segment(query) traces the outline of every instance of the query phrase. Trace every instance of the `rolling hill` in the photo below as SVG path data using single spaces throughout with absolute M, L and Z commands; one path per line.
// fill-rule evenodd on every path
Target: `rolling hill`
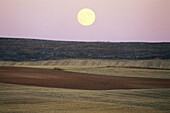
M 0 38 L 0 60 L 3 61 L 32 61 L 49 60 L 70 59 L 110 59 L 114 60 L 123 59 L 137 60 L 156 59 L 170 59 L 170 43 L 154 43 L 132 42 L 123 42 L 119 43 L 109 42 L 84 42 L 62 41 L 54 41 L 44 40 L 28 39 L 6 38 Z

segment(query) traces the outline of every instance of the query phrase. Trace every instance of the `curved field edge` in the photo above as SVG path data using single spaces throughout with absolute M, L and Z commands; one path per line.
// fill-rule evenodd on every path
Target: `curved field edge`
M 104 75 L 115 76 L 134 77 L 156 78 L 159 78 L 170 79 L 170 60 L 99 60 L 93 59 L 95 60 L 85 59 L 67 59 L 63 60 L 57 60 L 41 61 L 21 62 L 4 61 L 0 61 L 0 66 L 7 66 L 22 67 L 41 68 L 54 69 L 54 70 L 58 69 L 62 69 L 67 72 L 86 73 L 91 74 Z
M 62 60 L 56 60 L 38 61 L 21 62 L 7 61 L 0 61 L 0 66 L 52 66 L 50 67 L 58 66 L 62 66 L 73 67 L 71 66 L 78 67 L 94 67 L 107 66 L 120 67 L 131 68 L 129 67 L 136 68 L 134 67 L 138 68 L 161 69 L 170 69 L 170 60 L 106 60 L 88 59 L 64 59 Z
M 170 79 L 162 79 L 148 78 L 128 77 L 120 77 L 112 76 L 100 75 L 88 74 L 76 73 L 64 72 L 60 70 L 40 69 L 31 68 L 11 67 L 0 67 L 0 83 L 8 83 L 26 85 L 36 86 L 47 87 L 63 88 L 74 89 L 93 90 L 103 90 L 122 89 L 149 89 L 166 88 L 170 88 Z
M 145 69 L 129 68 L 120 68 L 104 67 L 86 67 L 82 68 L 81 66 L 81 68 L 73 67 L 67 67 L 63 68 L 66 71 L 81 73 L 93 74 L 100 75 L 118 76 L 127 77 L 138 77 L 151 78 L 155 78 L 170 79 L 170 70 L 165 70 L 149 69 Z M 59 67 L 57 68 L 61 68 L 63 67 Z
M 170 89 L 151 89 L 129 90 L 108 90 L 102 91 L 80 90 L 76 90 L 56 88 L 49 88 L 29 86 L 17 85 L 8 84 L 0 83 L 0 112 L 20 112 L 24 113 L 33 112 L 43 112 L 41 113 L 50 112 L 48 113 L 55 112 L 62 113 L 66 112 L 73 113 L 109 113 L 145 113 L 166 113 L 170 111 L 169 107 L 170 105 L 169 101 L 170 99 Z

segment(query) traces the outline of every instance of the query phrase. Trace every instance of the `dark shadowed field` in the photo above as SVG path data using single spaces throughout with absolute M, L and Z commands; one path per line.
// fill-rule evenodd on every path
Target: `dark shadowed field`
M 113 59 L 117 60 L 124 59 L 132 60 L 161 59 L 169 59 L 170 57 L 170 43 L 154 43 L 132 42 L 123 42 L 119 43 L 109 42 L 80 42 L 60 41 L 38 40 L 34 39 L 8 38 L 1 38 L 0 36 L 0 60 L 5 61 L 37 61 L 48 60 L 69 59 L 100 59 Z
M 47 69 L 24 68 L 12 67 L 0 67 L 0 83 L 7 83 L 24 85 L 37 86 L 48 87 L 61 88 L 74 89 L 93 90 L 104 90 L 123 89 L 146 89 L 165 88 L 170 88 L 170 79 L 165 79 L 147 78 L 127 77 L 120 77 L 112 76 L 100 75 L 86 74 L 78 73 L 66 72 L 61 70 Z

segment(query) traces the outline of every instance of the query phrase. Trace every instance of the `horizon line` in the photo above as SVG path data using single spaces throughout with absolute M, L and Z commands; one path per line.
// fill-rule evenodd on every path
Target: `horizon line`
M 74 40 L 60 39 L 55 39 L 57 40 L 50 38 L 52 39 L 47 38 L 33 37 L 27 37 L 13 36 L 0 36 L 0 38 L 8 38 L 13 39 L 11 38 L 18 39 L 31 39 L 35 40 L 33 39 L 38 40 L 42 40 L 57 41 L 62 41 L 66 42 L 64 41 L 71 42 L 99 42 L 114 43 L 170 43 L 170 41 L 118 41 L 104 40 Z

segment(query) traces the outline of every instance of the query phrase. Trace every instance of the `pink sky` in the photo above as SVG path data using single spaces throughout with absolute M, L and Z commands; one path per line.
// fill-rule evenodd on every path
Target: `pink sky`
M 131 41 L 136 42 L 142 41 L 143 42 L 170 42 L 170 0 L 0 0 L 0 37 L 23 37 L 54 40 L 94 41 L 100 40 L 101 41 L 106 41 L 121 42 L 125 41 L 127 42 Z M 77 20 L 77 14 L 81 8 L 90 8 L 95 11 L 96 15 L 96 19 L 95 23 L 91 26 L 86 27 L 79 24 Z

